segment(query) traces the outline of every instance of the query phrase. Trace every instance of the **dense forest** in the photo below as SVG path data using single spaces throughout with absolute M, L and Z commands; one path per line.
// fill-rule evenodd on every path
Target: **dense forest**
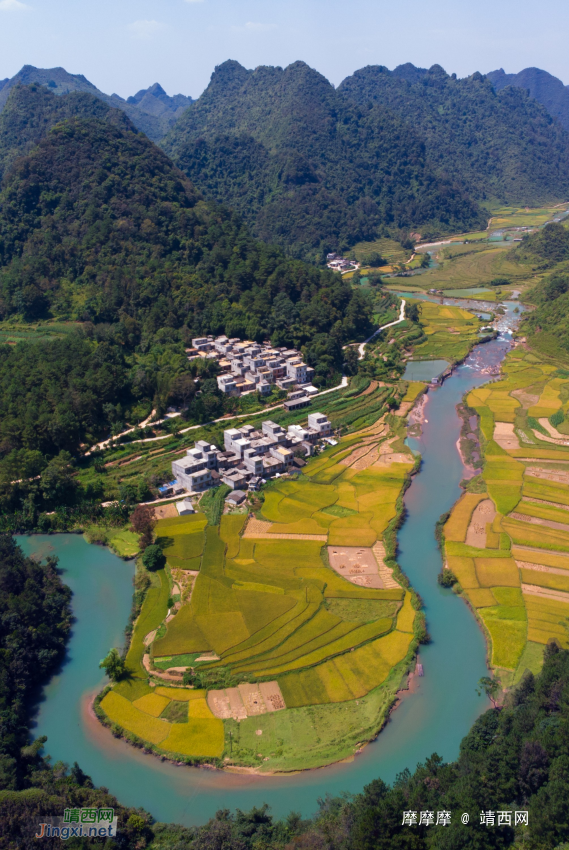
M 544 105 L 550 114 L 559 121 L 564 128 L 569 132 L 569 87 L 563 84 L 561 80 L 546 71 L 533 67 L 524 69 L 516 74 L 505 73 L 503 69 L 490 72 L 486 75 L 490 80 L 497 91 L 509 86 L 527 90 L 532 97 Z
M 531 264 L 535 270 L 542 273 L 547 272 L 524 296 L 524 300 L 532 304 L 534 308 L 524 316 L 520 329 L 531 337 L 532 346 L 544 354 L 552 356 L 561 361 L 569 363 L 569 229 L 559 223 L 552 223 L 532 235 L 524 237 L 523 241 L 513 252 L 514 257 L 523 263 Z
M 408 64 L 392 72 L 383 66 L 369 66 L 356 72 L 341 83 L 339 91 L 362 106 L 372 103 L 391 110 L 409 121 L 425 144 L 427 158 L 437 173 L 455 181 L 476 200 L 497 201 L 503 204 L 524 204 L 536 206 L 545 201 L 564 200 L 569 192 L 569 134 L 553 119 L 544 106 L 531 98 L 525 90 L 509 87 L 496 92 L 490 80 L 477 73 L 462 80 L 447 74 L 438 64 L 425 71 Z
M 11 92 L 7 106 L 0 113 L 0 180 L 17 157 L 28 154 L 40 140 L 44 138 L 54 125 L 64 120 L 76 117 L 97 118 L 128 130 L 131 126 L 128 120 L 119 110 L 112 109 L 99 99 L 87 93 L 73 92 L 68 95 L 60 97 L 55 96 L 48 88 L 37 85 L 28 86 L 18 85 Z
M 14 88 L 32 85 L 41 86 L 54 95 L 62 96 L 72 93 L 83 93 L 109 106 L 119 109 L 128 116 L 136 128 L 144 133 L 155 142 L 161 139 L 188 105 L 192 102 L 192 98 L 182 95 L 168 96 L 157 83 L 145 90 L 141 90 L 125 100 L 116 94 L 108 95 L 102 92 L 81 74 L 71 74 L 61 67 L 46 69 L 25 65 L 14 77 L 0 80 L 0 110 L 2 110 Z
M 43 738 L 29 742 L 29 714 L 34 685 L 52 672 L 61 658 L 70 626 L 69 592 L 62 583 L 53 560 L 42 565 L 25 557 L 9 536 L 0 537 L 0 707 L 2 734 L 0 741 L 0 850 L 27 850 L 37 845 L 33 836 L 42 817 L 61 813 L 67 807 L 114 807 L 119 817 L 120 837 L 114 846 L 132 850 L 258 850 L 434 850 L 504 850 L 515 846 L 535 850 L 552 850 L 569 840 L 569 819 L 566 790 L 569 774 L 569 652 L 549 644 L 542 673 L 536 678 L 528 671 L 515 691 L 508 693 L 503 708 L 489 710 L 479 718 L 461 744 L 458 760 L 447 764 L 434 754 L 412 772 L 406 769 L 390 787 L 377 777 L 360 793 L 322 800 L 316 816 L 306 821 L 293 812 L 283 820 L 274 819 L 264 805 L 247 812 L 223 810 L 202 827 L 192 828 L 155 823 L 145 811 L 125 808 L 103 788 L 97 789 L 79 765 L 52 764 L 40 752 L 50 744 Z M 416 812 L 418 825 L 403 825 L 403 813 Z M 528 812 L 528 827 L 515 822 L 515 812 Z M 448 813 L 451 822 L 444 826 L 435 824 L 439 813 Z M 434 823 L 424 823 L 418 824 L 421 813 L 432 813 Z M 99 846 L 79 838 L 73 847 Z M 43 839 L 46 847 L 59 846 L 60 839 Z M 462 824 L 461 814 L 469 813 L 470 823 Z M 498 823 L 498 813 L 510 813 L 511 826 L 506 815 Z
M 370 239 L 387 230 L 393 234 L 418 228 L 425 233 L 474 228 L 486 224 L 481 212 L 453 182 L 434 174 L 426 156 L 421 134 L 401 116 L 367 103 L 358 105 L 342 95 L 321 75 L 302 62 L 296 62 L 285 69 L 264 66 L 250 72 L 232 60 L 216 68 L 206 92 L 186 111 L 160 145 L 207 196 L 228 204 L 247 218 L 260 238 L 283 245 L 292 254 L 320 260 L 326 251 L 343 249 L 360 240 Z
M 369 334 L 372 305 L 364 290 L 355 290 L 337 274 L 286 258 L 281 250 L 256 241 L 236 214 L 203 199 L 188 180 L 153 143 L 133 128 L 127 117 L 83 92 L 57 97 L 40 86 L 14 88 L 0 117 L 0 156 L 10 161 L 0 194 L 0 318 L 39 322 L 53 317 L 76 324 L 77 330 L 62 339 L 0 348 L 0 483 L 36 475 L 61 451 L 76 453 L 81 445 L 109 434 L 127 421 L 140 421 L 153 407 L 164 410 L 168 403 L 188 408 L 190 421 L 205 421 L 226 411 L 214 380 L 196 386 L 188 379 L 181 399 L 176 379 L 200 377 L 183 352 L 193 337 L 213 332 L 301 348 L 308 363 L 316 368 L 316 383 L 323 386 L 338 378 L 343 362 L 342 344 Z
M 334 332 L 342 338 L 353 335 L 362 319 L 360 303 L 351 308 L 352 290 L 334 274 L 286 259 L 280 251 L 254 241 L 237 216 L 201 199 L 199 194 L 159 149 L 131 127 L 124 127 L 125 117 L 116 123 L 98 118 L 74 118 L 55 125 L 28 156 L 19 158 L 6 176 L 0 198 L 0 315 L 5 318 L 17 312 L 29 321 L 50 316 L 96 322 L 115 322 L 123 317 L 138 323 L 141 333 L 152 334 L 164 327 L 187 328 L 191 336 L 209 332 L 260 338 L 271 335 L 303 344 L 319 332 Z M 44 112 L 45 92 L 27 90 Z M 10 113 L 11 99 L 2 116 Z M 17 101 L 19 89 L 10 96 Z

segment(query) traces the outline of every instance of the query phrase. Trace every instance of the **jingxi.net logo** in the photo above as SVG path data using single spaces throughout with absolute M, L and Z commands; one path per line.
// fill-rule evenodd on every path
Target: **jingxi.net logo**
M 117 835 L 118 820 L 112 808 L 84 808 L 80 809 L 65 809 L 63 817 L 58 816 L 50 819 L 50 822 L 40 822 L 36 838 L 59 838 L 63 840 L 76 837 L 100 838 L 113 837 Z

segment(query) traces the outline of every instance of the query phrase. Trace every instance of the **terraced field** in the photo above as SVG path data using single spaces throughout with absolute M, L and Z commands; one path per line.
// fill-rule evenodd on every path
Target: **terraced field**
M 423 331 L 427 338 L 425 342 L 415 347 L 412 359 L 446 359 L 456 362 L 462 360 L 479 340 L 479 330 L 485 324 L 469 311 L 453 306 L 445 306 L 437 303 L 426 301 L 415 301 L 419 308 Z
M 415 653 L 417 614 L 413 594 L 394 579 L 398 569 L 393 558 L 393 539 L 388 533 L 400 510 L 403 487 L 415 461 L 403 446 L 394 456 L 389 447 L 395 438 L 387 422 L 346 438 L 310 462 L 298 479 L 282 478 L 264 487 L 258 517 L 224 514 L 219 526 L 208 526 L 204 515 L 161 520 L 155 534 L 167 557 L 167 567 L 156 575 L 156 586 L 150 589 L 138 619 L 127 660 L 132 679 L 116 686 L 100 703 L 107 720 L 164 752 L 188 759 L 220 758 L 223 750 L 223 725 L 233 723 L 226 712 L 216 717 L 198 701 L 201 713 L 196 713 L 200 685 L 226 693 L 230 705 L 232 688 L 255 688 L 257 683 L 276 682 L 280 713 L 297 712 L 307 722 L 306 708 L 311 706 L 334 712 L 336 706 L 360 700 L 388 683 L 375 724 L 380 728 L 394 690 Z M 328 564 L 328 547 L 351 547 L 346 575 Z M 160 676 L 172 679 L 191 667 L 190 683 L 196 688 L 164 689 Z M 331 747 L 312 757 L 320 764 L 332 759 Z M 186 715 L 178 703 L 191 699 Z M 417 395 L 421 387 L 411 387 L 410 399 Z
M 465 494 L 455 506 L 445 527 L 446 564 L 457 577 L 462 591 L 483 624 L 489 641 L 489 658 L 506 683 L 518 680 L 526 668 L 537 670 L 546 643 L 554 638 L 564 647 L 569 646 L 569 457 L 569 446 L 563 444 L 562 433 L 554 445 L 543 437 L 557 431 L 551 422 L 563 422 L 569 401 L 569 375 L 520 347 L 509 353 L 503 365 L 503 379 L 471 392 L 466 401 L 478 414 L 485 443 L 483 476 L 487 492 L 481 495 Z M 495 507 L 495 515 L 483 530 L 477 528 L 479 546 L 467 546 L 466 539 L 476 505 L 489 498 Z

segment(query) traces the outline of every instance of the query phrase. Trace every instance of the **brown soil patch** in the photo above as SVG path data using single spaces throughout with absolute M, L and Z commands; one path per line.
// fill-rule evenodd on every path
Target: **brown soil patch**
M 379 589 L 383 589 L 384 585 L 379 575 L 378 564 L 371 548 L 328 546 L 329 563 L 333 570 L 353 584 L 358 586 Z
M 519 449 L 520 447 L 519 439 L 515 432 L 513 423 L 498 422 L 495 424 L 494 437 L 494 441 L 501 447 L 506 450 Z
M 530 476 L 545 480 L 557 482 L 565 484 L 569 484 L 569 471 L 553 469 L 549 469 L 541 467 L 527 467 L 525 473 L 526 476 Z
M 569 593 L 567 592 L 553 590 L 548 588 L 544 588 L 537 586 L 525 584 L 521 584 L 522 593 L 551 599 L 569 604 Z
M 378 446 L 376 439 L 367 440 L 367 441 L 352 451 L 350 455 L 340 461 L 340 464 L 349 467 L 356 469 L 365 469 L 377 460 Z
M 561 568 L 556 568 L 524 561 L 515 560 L 519 569 L 533 570 L 536 571 L 565 576 L 569 576 L 569 571 Z
M 404 453 L 400 452 L 401 453 L 390 453 L 381 455 L 377 461 L 376 466 L 385 465 L 389 465 L 393 463 L 413 463 L 413 459 L 408 455 Z
M 553 427 L 547 418 L 540 418 L 538 421 L 545 429 L 549 434 L 552 437 L 560 441 L 562 445 L 568 445 L 569 443 L 566 435 L 561 434 L 555 427 Z
M 414 402 L 402 402 L 399 408 L 395 413 L 396 416 L 405 417 L 409 412 L 414 405 Z
M 210 709 L 215 716 L 221 719 L 233 718 L 237 721 L 245 720 L 248 716 L 256 716 L 285 709 L 286 705 L 281 691 L 277 681 L 255 683 L 257 684 L 244 683 L 234 688 L 228 688 L 224 690 L 213 690 L 208 693 L 207 700 Z
M 154 507 L 154 516 L 157 520 L 162 519 L 170 518 L 178 516 L 178 512 L 175 503 L 158 506 Z
M 378 382 L 376 381 L 371 381 L 371 382 L 368 388 L 362 393 L 361 392 L 361 396 L 365 396 L 369 395 L 375 391 L 378 387 Z
M 467 533 L 465 543 L 470 546 L 478 548 L 485 549 L 487 537 L 486 530 L 487 523 L 491 523 L 496 515 L 496 510 L 492 499 L 485 499 L 478 504 L 473 513 Z
M 393 577 L 393 570 L 385 564 L 386 551 L 383 543 L 378 541 L 373 545 L 373 553 L 378 565 L 378 572 L 383 584 L 386 589 L 400 588 L 399 584 Z
M 565 446 L 569 445 L 569 440 L 565 439 L 556 439 L 549 436 L 543 434 L 539 432 L 534 429 L 531 429 L 533 434 L 538 440 L 542 441 L 556 445 L 560 445 Z M 540 423 L 543 421 L 539 419 Z
M 298 540 L 308 540 L 322 542 L 327 542 L 327 534 L 303 534 L 281 533 L 269 533 L 274 524 L 254 518 L 250 518 L 243 534 L 244 538 L 264 539 L 271 540 L 279 539 Z
M 518 400 L 521 404 L 524 409 L 528 409 L 528 408 L 538 404 L 539 400 L 539 395 L 533 394 L 528 392 L 524 389 L 519 389 L 511 392 L 510 395 Z
M 513 512 L 509 514 L 511 518 L 531 524 L 537 525 L 563 531 L 569 531 L 569 524 L 549 520 L 525 515 L 517 512 Z

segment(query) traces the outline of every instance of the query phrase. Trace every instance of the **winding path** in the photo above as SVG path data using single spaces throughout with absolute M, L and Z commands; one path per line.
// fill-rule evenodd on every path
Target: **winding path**
M 398 324 L 405 320 L 405 307 L 406 303 L 405 298 L 401 300 L 400 315 L 398 319 L 392 322 L 380 327 L 366 340 L 358 346 L 359 360 L 363 359 L 365 352 L 365 346 L 378 334 L 382 331 Z

